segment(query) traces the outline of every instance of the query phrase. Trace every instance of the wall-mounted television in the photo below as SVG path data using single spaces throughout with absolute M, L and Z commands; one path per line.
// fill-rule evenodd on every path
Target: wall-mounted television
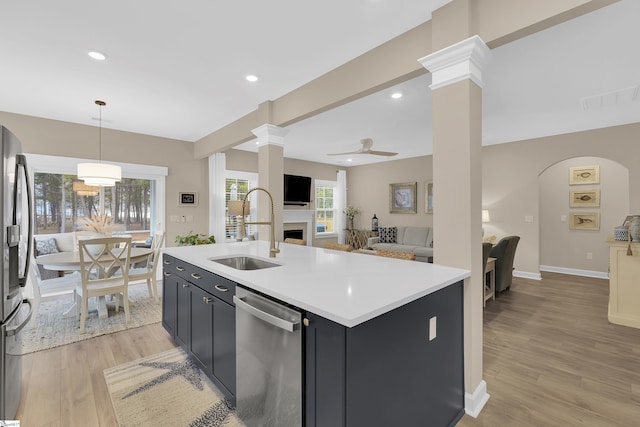
M 305 205 L 311 202 L 311 178 L 303 176 L 290 175 L 284 174 L 284 205 Z

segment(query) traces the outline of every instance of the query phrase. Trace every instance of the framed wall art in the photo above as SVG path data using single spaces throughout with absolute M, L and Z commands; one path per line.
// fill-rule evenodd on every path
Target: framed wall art
M 433 214 L 433 182 L 425 182 L 425 213 Z
M 410 213 L 417 214 L 417 209 L 416 197 L 417 189 L 417 182 L 413 182 L 411 183 L 404 183 L 390 184 L 389 189 L 389 207 L 390 213 Z
M 600 214 L 597 212 L 585 212 L 583 213 L 570 213 L 570 229 L 575 230 L 600 230 Z
M 570 190 L 570 195 L 569 206 L 577 208 L 582 207 L 600 207 L 600 189 L 589 189 L 587 190 Z
M 178 201 L 178 206 L 198 206 L 198 193 L 196 192 L 179 192 Z
M 569 172 L 569 181 L 570 185 L 595 184 L 599 184 L 600 181 L 599 176 L 599 165 L 594 165 L 592 166 L 588 166 L 570 167 Z

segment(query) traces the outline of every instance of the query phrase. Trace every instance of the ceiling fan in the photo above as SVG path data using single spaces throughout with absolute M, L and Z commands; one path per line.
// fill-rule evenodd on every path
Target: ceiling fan
M 398 154 L 394 152 L 378 151 L 372 150 L 373 140 L 370 138 L 366 138 L 360 140 L 362 147 L 358 150 L 352 152 L 340 153 L 331 153 L 327 155 L 338 155 L 359 154 L 367 154 L 383 156 L 394 156 Z

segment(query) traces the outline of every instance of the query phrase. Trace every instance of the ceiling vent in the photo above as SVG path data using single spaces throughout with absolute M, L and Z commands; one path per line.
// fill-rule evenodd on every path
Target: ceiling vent
M 635 86 L 627 88 L 588 97 L 582 98 L 580 101 L 583 110 L 590 110 L 620 105 L 629 104 L 637 100 L 640 90 L 640 86 Z

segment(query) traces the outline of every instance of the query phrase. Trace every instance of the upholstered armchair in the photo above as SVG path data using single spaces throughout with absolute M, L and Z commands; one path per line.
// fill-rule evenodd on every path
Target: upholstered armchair
M 496 295 L 505 290 L 510 288 L 512 282 L 513 272 L 513 264 L 517 245 L 520 239 L 520 236 L 508 236 L 501 239 L 492 249 L 489 256 L 496 259 L 495 264 Z

